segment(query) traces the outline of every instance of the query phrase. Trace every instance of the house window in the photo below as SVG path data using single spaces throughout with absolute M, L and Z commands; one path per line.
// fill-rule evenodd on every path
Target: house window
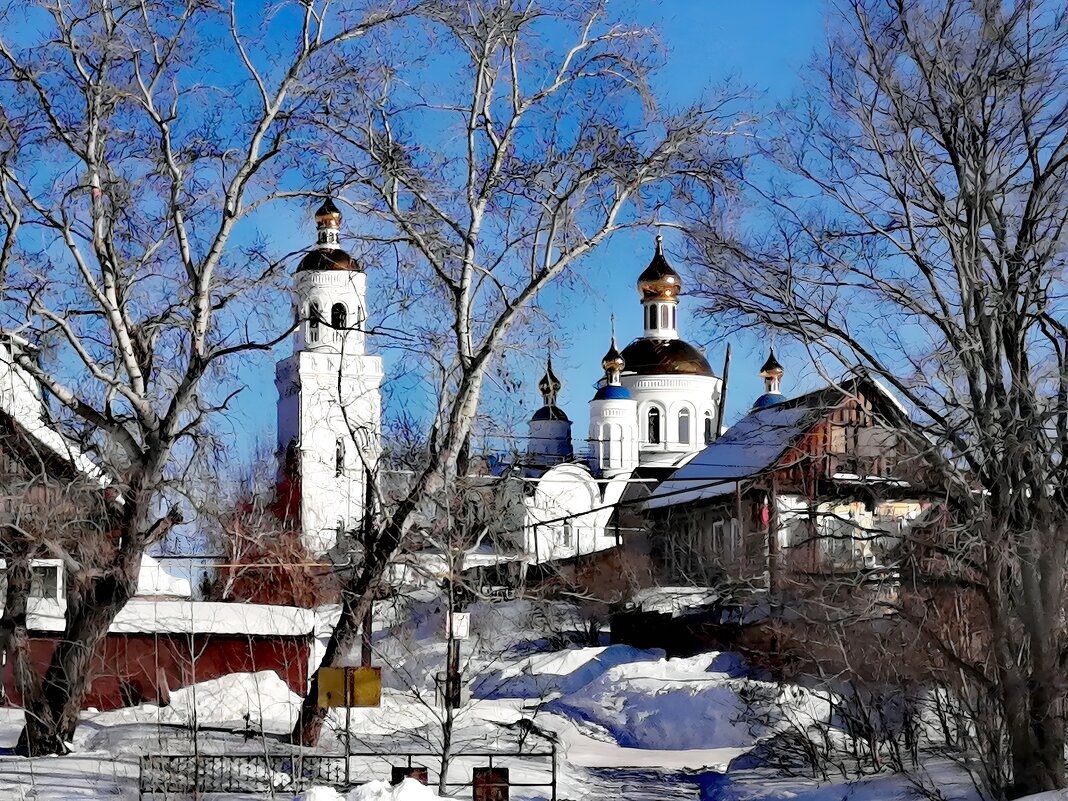
M 337 330 L 344 330 L 347 325 L 347 312 L 343 303 L 334 303 L 331 309 L 331 326 Z
M 320 329 L 320 310 L 318 304 L 312 303 L 309 308 L 309 342 L 315 343 L 319 341 Z
M 563 525 L 563 529 L 562 542 L 564 546 L 569 547 L 572 545 L 573 533 L 572 525 L 570 521 L 565 521 Z
M 59 600 L 59 565 L 36 565 L 32 566 L 30 597 L 54 600 Z
M 711 413 L 712 412 L 706 411 L 704 415 L 704 440 L 705 444 L 710 444 L 713 440 L 713 421 Z
M 690 444 L 690 413 L 688 409 L 684 409 L 679 412 L 678 419 L 678 439 L 681 444 Z
M 335 464 L 335 473 L 337 477 L 341 477 L 344 473 L 345 469 L 345 443 L 344 438 L 339 437 L 336 441 Z
M 647 435 L 647 439 L 650 444 L 659 444 L 661 440 L 661 415 L 659 409 L 653 408 L 649 410 L 647 418 L 648 422 Z

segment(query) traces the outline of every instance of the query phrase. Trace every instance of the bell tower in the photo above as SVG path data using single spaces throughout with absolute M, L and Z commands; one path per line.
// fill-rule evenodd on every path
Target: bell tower
M 278 451 L 280 459 L 280 484 L 288 482 L 305 546 L 316 555 L 335 549 L 342 534 L 359 529 L 366 509 L 368 471 L 374 469 L 380 453 L 381 419 L 380 389 L 383 373 L 381 357 L 366 354 L 367 280 L 364 271 L 340 246 L 341 212 L 329 197 L 316 211 L 317 243 L 302 259 L 296 271 L 293 304 L 294 321 L 293 354 L 276 364 Z

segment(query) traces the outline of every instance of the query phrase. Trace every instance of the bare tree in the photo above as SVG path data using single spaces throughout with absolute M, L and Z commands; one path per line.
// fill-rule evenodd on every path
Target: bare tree
M 944 472 L 950 520 L 914 549 L 910 568 L 917 581 L 890 610 L 920 633 L 951 674 L 964 678 L 972 694 L 996 698 L 996 714 L 987 721 L 984 758 L 994 794 L 1019 795 L 1064 787 L 1066 629 L 1064 625 L 1068 534 L 1068 331 L 1065 325 L 1064 227 L 1068 217 L 1068 21 L 1061 6 L 1034 0 L 1006 4 L 992 0 L 850 0 L 839 4 L 826 50 L 813 67 L 814 90 L 785 112 L 762 152 L 777 169 L 770 181 L 752 187 L 772 223 L 731 252 L 730 269 L 722 269 L 725 248 L 714 232 L 698 231 L 695 240 L 708 265 L 707 311 L 786 330 L 804 342 L 819 365 L 862 367 L 888 384 L 915 409 L 916 424 L 898 432 Z
M 731 161 L 725 145 L 734 127 L 723 98 L 673 116 L 659 112 L 645 82 L 657 55 L 651 32 L 614 22 L 601 3 L 542 2 L 519 5 L 501 0 L 466 3 L 430 2 L 421 9 L 425 36 L 407 42 L 414 61 L 408 68 L 374 74 L 354 85 L 341 81 L 332 97 L 332 108 L 344 107 L 349 126 L 331 132 L 341 142 L 321 166 L 344 192 L 343 200 L 377 225 L 378 236 L 396 246 L 421 289 L 410 311 L 421 314 L 424 358 L 437 359 L 442 375 L 426 457 L 404 497 L 386 511 L 343 598 L 343 610 L 322 665 L 336 666 L 354 646 L 372 589 L 401 545 L 423 499 L 443 484 L 466 447 L 489 370 L 540 291 L 563 272 L 575 268 L 616 230 L 652 223 L 657 206 L 683 185 L 692 197 L 710 201 L 724 186 Z M 325 711 L 318 706 L 315 678 L 294 735 L 307 743 L 316 740 Z M 417 57 L 429 51 L 457 72 L 454 78 L 430 80 Z
M 317 94 L 316 73 L 333 55 L 356 62 L 356 44 L 367 32 L 405 14 L 406 4 L 307 2 L 258 10 L 259 27 L 245 32 L 236 5 L 76 2 L 6 4 L 0 11 L 0 98 L 6 142 L 0 173 L 6 318 L 27 337 L 46 347 L 43 361 L 20 357 L 20 365 L 45 386 L 72 435 L 95 453 L 122 499 L 109 561 L 97 572 L 75 576 L 67 611 L 66 628 L 44 681 L 44 714 L 28 719 L 22 743 L 29 753 L 63 752 L 76 724 L 89 677 L 88 660 L 114 617 L 134 592 L 142 553 L 179 521 L 183 468 L 214 449 L 206 424 L 231 401 L 223 366 L 237 354 L 267 349 L 284 334 L 254 310 L 258 292 L 278 274 L 282 259 L 265 258 L 251 230 L 257 210 L 288 193 L 284 188 L 298 176 L 298 110 Z

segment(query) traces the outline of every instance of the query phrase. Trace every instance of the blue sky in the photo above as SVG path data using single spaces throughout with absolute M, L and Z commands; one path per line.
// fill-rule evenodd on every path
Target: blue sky
M 732 0 L 628 0 L 616 4 L 616 12 L 644 25 L 656 27 L 668 53 L 666 66 L 654 76 L 653 85 L 661 102 L 670 108 L 685 106 L 709 88 L 728 80 L 750 90 L 749 107 L 759 114 L 786 100 L 802 87 L 804 65 L 824 38 L 824 3 L 820 0 L 766 0 L 741 4 Z M 560 402 L 573 421 L 577 449 L 586 435 L 588 402 L 600 373 L 600 360 L 609 342 L 610 314 L 616 314 L 618 337 L 622 346 L 641 334 L 641 316 L 634 282 L 652 256 L 655 231 L 621 233 L 584 266 L 586 291 L 579 292 L 562 285 L 550 288 L 538 301 L 556 320 L 554 364 L 566 384 Z M 257 443 L 273 447 L 275 425 L 273 360 L 288 355 L 290 346 L 285 342 L 271 359 L 260 359 L 241 370 L 250 388 L 239 399 L 230 423 L 237 435 L 238 459 L 247 463 Z M 756 371 L 766 355 L 767 341 L 753 332 L 730 335 L 734 347 L 726 419 L 728 423 L 740 417 L 763 388 Z M 679 311 L 682 337 L 704 348 L 716 373 L 721 372 L 726 340 L 713 322 L 695 317 L 698 300 L 684 297 Z M 781 341 L 776 346 L 788 371 L 783 390 L 788 394 L 809 387 L 815 380 L 802 352 Z M 540 405 L 536 385 L 542 370 L 544 347 L 538 347 L 525 364 L 513 365 L 527 374 L 522 397 L 516 400 L 527 411 Z M 278 236 L 289 226 L 296 251 L 312 234 L 305 220 L 279 221 Z M 681 259 L 679 243 L 666 236 L 668 257 L 686 279 L 693 269 Z M 373 271 L 368 276 L 372 288 L 377 278 Z M 387 381 L 392 359 L 386 358 Z

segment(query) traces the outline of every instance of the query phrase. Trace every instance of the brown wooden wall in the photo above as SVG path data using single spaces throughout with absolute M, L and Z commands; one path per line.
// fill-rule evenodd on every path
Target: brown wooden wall
M 105 710 L 143 702 L 167 703 L 169 691 L 232 673 L 274 670 L 295 693 L 303 694 L 306 690 L 311 637 L 280 637 L 217 635 L 158 635 L 146 634 L 124 635 L 111 634 L 105 639 L 93 663 L 93 678 L 85 706 Z M 58 641 L 56 636 L 33 635 L 31 641 L 31 657 L 39 676 L 43 675 Z M 21 704 L 21 699 L 15 689 L 11 664 L 6 664 L 3 673 L 4 687 L 11 702 Z

